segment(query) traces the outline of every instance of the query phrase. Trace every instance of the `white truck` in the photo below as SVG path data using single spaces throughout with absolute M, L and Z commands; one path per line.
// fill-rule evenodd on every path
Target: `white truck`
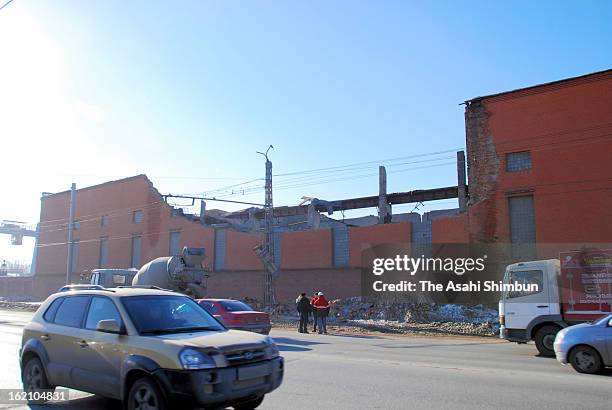
M 531 290 L 509 291 L 503 293 L 499 303 L 500 337 L 513 342 L 524 343 L 533 340 L 542 356 L 554 356 L 553 344 L 558 331 L 565 327 L 582 322 L 591 321 L 603 315 L 611 313 L 612 293 L 612 250 L 582 250 L 561 253 L 559 259 L 522 262 L 507 266 L 504 277 L 504 284 L 538 285 Z

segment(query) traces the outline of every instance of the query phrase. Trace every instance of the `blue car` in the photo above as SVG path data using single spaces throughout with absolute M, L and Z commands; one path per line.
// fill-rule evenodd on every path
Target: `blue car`
M 554 342 L 554 349 L 557 360 L 563 364 L 569 363 L 577 372 L 591 374 L 597 373 L 607 366 L 612 366 L 612 314 L 602 317 L 591 323 L 584 323 L 568 327 L 558 332 Z

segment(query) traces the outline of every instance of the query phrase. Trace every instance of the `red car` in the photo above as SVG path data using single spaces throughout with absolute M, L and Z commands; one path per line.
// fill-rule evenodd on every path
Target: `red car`
M 263 334 L 268 335 L 271 329 L 270 317 L 268 313 L 255 311 L 247 304 L 243 302 L 230 299 L 198 299 L 197 302 L 206 310 L 219 320 L 227 327 L 231 329 L 250 331 Z

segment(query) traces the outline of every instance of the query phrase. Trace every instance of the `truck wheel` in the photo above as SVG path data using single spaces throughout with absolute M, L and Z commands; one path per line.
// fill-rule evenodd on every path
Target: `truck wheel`
M 264 398 L 263 394 L 261 397 L 248 401 L 244 402 L 233 407 L 234 409 L 235 410 L 251 410 L 255 409 L 259 406 L 260 406 L 264 399 Z
M 22 377 L 23 389 L 24 391 L 33 393 L 45 391 L 53 391 L 54 387 L 50 386 L 47 380 L 43 365 L 38 357 L 31 357 L 25 364 L 22 371 Z M 42 395 L 37 401 L 29 401 L 32 403 L 42 403 L 48 400 Z
M 588 346 L 577 346 L 570 353 L 569 360 L 573 368 L 579 373 L 594 374 L 602 370 L 602 361 L 597 351 Z
M 549 357 L 555 357 L 554 348 L 554 342 L 556 335 L 560 329 L 559 327 L 555 326 L 544 326 L 537 331 L 535 335 L 535 342 L 537 349 L 542 356 Z
M 128 410 L 162 410 L 166 409 L 164 397 L 161 391 L 153 380 L 147 377 L 143 377 L 135 381 L 132 385 L 129 392 L 126 406 Z

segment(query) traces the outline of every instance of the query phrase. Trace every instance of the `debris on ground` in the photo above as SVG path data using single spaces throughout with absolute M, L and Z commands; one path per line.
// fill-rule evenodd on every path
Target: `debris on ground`
M 40 306 L 42 302 L 33 302 L 13 301 L 9 299 L 4 298 L 0 298 L 0 310 L 18 311 L 29 312 L 35 312 Z
M 374 331 L 388 333 L 414 333 L 431 335 L 436 334 L 459 335 L 492 336 L 496 335 L 499 329 L 498 314 L 495 309 L 482 305 L 472 305 L 394 302 L 373 302 L 361 297 L 353 297 L 346 299 L 339 299 L 331 301 L 331 309 L 328 319 L 328 323 L 331 329 L 348 331 L 348 329 Z M 298 315 L 292 303 L 278 306 L 272 314 L 272 321 L 274 325 L 280 327 L 297 326 Z M 255 301 L 248 300 L 249 304 L 262 306 Z

